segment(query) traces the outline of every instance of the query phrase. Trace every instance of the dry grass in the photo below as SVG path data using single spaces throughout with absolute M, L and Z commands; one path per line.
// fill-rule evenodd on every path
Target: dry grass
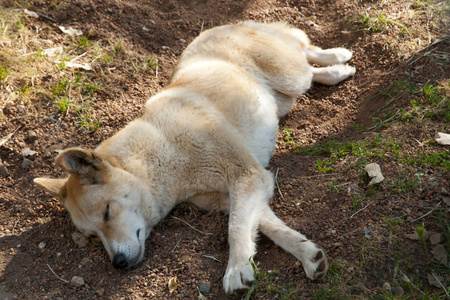
M 85 33 L 78 36 L 65 34 L 56 26 L 44 26 L 25 13 L 23 9 L 0 8 L 0 120 L 11 121 L 2 113 L 7 109 L 17 110 L 19 114 L 16 118 L 39 115 L 42 106 L 53 106 L 55 111 L 64 114 L 74 114 L 78 120 L 76 124 L 84 126 L 89 130 L 96 130 L 100 123 L 90 109 L 91 105 L 96 99 L 96 94 L 100 92 L 108 94 L 108 89 L 103 80 L 107 75 L 111 80 L 115 77 L 128 76 L 134 77 L 144 72 L 151 71 L 157 74 L 158 62 L 156 56 L 144 59 L 137 53 L 130 50 L 125 39 L 120 38 L 105 40 L 91 38 L 91 33 Z

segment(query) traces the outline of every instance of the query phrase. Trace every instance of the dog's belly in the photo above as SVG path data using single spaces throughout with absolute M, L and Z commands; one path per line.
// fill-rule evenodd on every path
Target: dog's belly
M 265 167 L 268 165 L 275 147 L 278 128 L 277 108 L 274 96 L 267 91 L 264 87 L 261 86 L 257 88 L 257 107 L 250 108 L 248 118 L 239 121 L 240 130 L 248 142 L 248 147 L 257 160 Z

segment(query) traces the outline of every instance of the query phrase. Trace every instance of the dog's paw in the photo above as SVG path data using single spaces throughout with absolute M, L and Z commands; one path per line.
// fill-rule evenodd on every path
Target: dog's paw
M 246 290 L 248 290 L 255 279 L 254 271 L 252 267 L 248 261 L 240 264 L 228 265 L 225 275 L 223 279 L 223 284 L 226 294 L 239 294 Z
M 324 277 L 328 269 L 328 263 L 326 255 L 324 251 L 316 246 L 313 242 L 309 241 L 305 241 L 303 247 L 304 245 L 304 254 L 301 260 L 306 274 L 308 278 L 314 280 L 319 279 Z
M 333 64 L 343 64 L 349 61 L 352 57 L 353 53 L 350 51 L 344 48 L 334 48 L 332 49 L 328 49 L 329 51 L 333 53 L 334 59 L 332 60 L 334 60 Z

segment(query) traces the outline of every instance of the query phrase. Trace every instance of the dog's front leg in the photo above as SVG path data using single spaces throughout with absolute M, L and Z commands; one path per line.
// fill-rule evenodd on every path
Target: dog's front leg
M 309 240 L 302 234 L 290 228 L 276 216 L 269 206 L 266 206 L 263 211 L 259 224 L 259 230 L 271 239 L 278 245 L 293 255 L 302 262 L 307 277 L 314 280 L 321 278 L 325 275 L 328 269 L 328 263 L 327 258 L 323 250 L 319 248 L 316 244 Z
M 228 294 L 241 291 L 248 288 L 255 279 L 254 272 L 249 260 L 251 256 L 255 254 L 255 239 L 260 218 L 262 211 L 267 204 L 273 193 L 273 182 L 272 175 L 265 170 L 238 179 L 230 192 L 230 208 L 228 237 L 230 249 L 228 264 L 223 281 L 224 289 Z

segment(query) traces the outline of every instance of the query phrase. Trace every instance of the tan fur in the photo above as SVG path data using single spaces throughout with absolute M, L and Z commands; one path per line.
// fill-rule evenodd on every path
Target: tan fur
M 99 146 L 96 150 L 68 149 L 57 156 L 56 163 L 69 174 L 68 179 L 34 179 L 37 184 L 60 198 L 70 213 L 77 228 L 87 235 L 99 235 L 115 267 L 120 268 L 131 267 L 143 260 L 145 240 L 154 226 L 177 204 L 186 201 L 205 209 L 229 212 L 229 232 L 230 256 L 224 278 L 224 288 L 228 294 L 247 287 L 255 278 L 249 259 L 255 252 L 255 239 L 258 229 L 302 262 L 307 276 L 312 279 L 321 278 L 328 269 L 325 253 L 301 234 L 291 229 L 276 217 L 268 205 L 274 190 L 273 175 L 266 169 L 275 145 L 279 118 L 289 113 L 295 99 L 309 88 L 313 80 L 326 84 L 334 84 L 354 75 L 354 68 L 344 65 L 352 56 L 350 51 L 340 48 L 324 50 L 311 45 L 305 33 L 281 23 L 263 24 L 248 21 L 235 25 L 224 26 L 205 31 L 184 51 L 167 87 L 160 93 L 148 100 L 142 117 L 134 121 Z M 309 65 L 308 60 L 327 67 L 315 69 Z

